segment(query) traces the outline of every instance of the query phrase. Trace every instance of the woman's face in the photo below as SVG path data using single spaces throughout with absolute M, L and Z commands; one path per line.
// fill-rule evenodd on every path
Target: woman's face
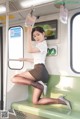
M 34 41 L 41 42 L 44 40 L 44 34 L 45 36 L 44 32 L 42 33 L 38 31 L 34 31 L 33 34 L 33 38 L 36 40 Z

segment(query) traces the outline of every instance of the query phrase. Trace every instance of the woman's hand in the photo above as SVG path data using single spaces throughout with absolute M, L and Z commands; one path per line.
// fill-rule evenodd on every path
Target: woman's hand
M 18 61 L 21 61 L 19 62 L 23 61 L 23 58 L 19 58 Z
M 25 25 L 25 26 L 29 27 L 27 26 L 32 26 L 33 27 L 35 23 L 36 19 L 36 17 L 35 16 L 31 16 L 31 14 L 28 14 L 26 18 Z

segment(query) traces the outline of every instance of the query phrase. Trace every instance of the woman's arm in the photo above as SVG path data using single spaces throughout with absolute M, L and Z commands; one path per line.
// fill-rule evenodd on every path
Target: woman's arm
M 24 61 L 33 63 L 34 62 L 32 58 L 20 58 L 16 60 L 20 61 Z
M 39 49 L 34 46 L 33 47 L 31 35 L 32 35 L 32 28 L 35 23 L 36 19 L 36 17 L 31 14 L 29 14 L 29 16 L 28 14 L 26 18 L 27 30 L 27 49 L 29 53 L 32 53 L 39 52 Z
M 31 38 L 32 28 L 32 26 L 28 26 L 27 29 L 27 44 L 28 52 L 31 53 L 40 52 L 40 50 L 34 46 L 33 46 Z

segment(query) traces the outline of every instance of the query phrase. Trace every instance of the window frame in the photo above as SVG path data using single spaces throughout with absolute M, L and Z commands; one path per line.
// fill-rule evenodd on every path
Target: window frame
M 23 59 L 24 57 L 24 30 L 22 26 L 18 25 L 14 26 L 9 27 L 8 32 L 8 36 L 9 34 L 9 29 L 12 28 L 17 27 L 21 27 L 23 31 L 23 52 L 22 50 L 23 54 Z M 20 68 L 11 68 L 9 64 L 9 59 L 8 61 L 8 67 L 12 70 L 20 70 L 24 67 L 24 63 L 23 61 L 23 66 Z M 8 46 L 8 60 L 9 58 L 9 44 Z M 14 59 L 13 61 L 15 61 Z

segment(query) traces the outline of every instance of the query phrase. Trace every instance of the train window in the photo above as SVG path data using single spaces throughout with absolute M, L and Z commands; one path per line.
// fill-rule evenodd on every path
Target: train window
M 9 67 L 12 69 L 21 69 L 23 66 L 23 62 L 17 61 L 18 58 L 23 58 L 23 28 L 20 26 L 13 26 L 15 27 L 10 27 L 9 30 Z
M 80 13 L 78 13 L 74 15 L 71 20 L 71 56 L 70 54 L 71 58 L 71 66 L 72 70 L 76 73 L 80 73 Z

